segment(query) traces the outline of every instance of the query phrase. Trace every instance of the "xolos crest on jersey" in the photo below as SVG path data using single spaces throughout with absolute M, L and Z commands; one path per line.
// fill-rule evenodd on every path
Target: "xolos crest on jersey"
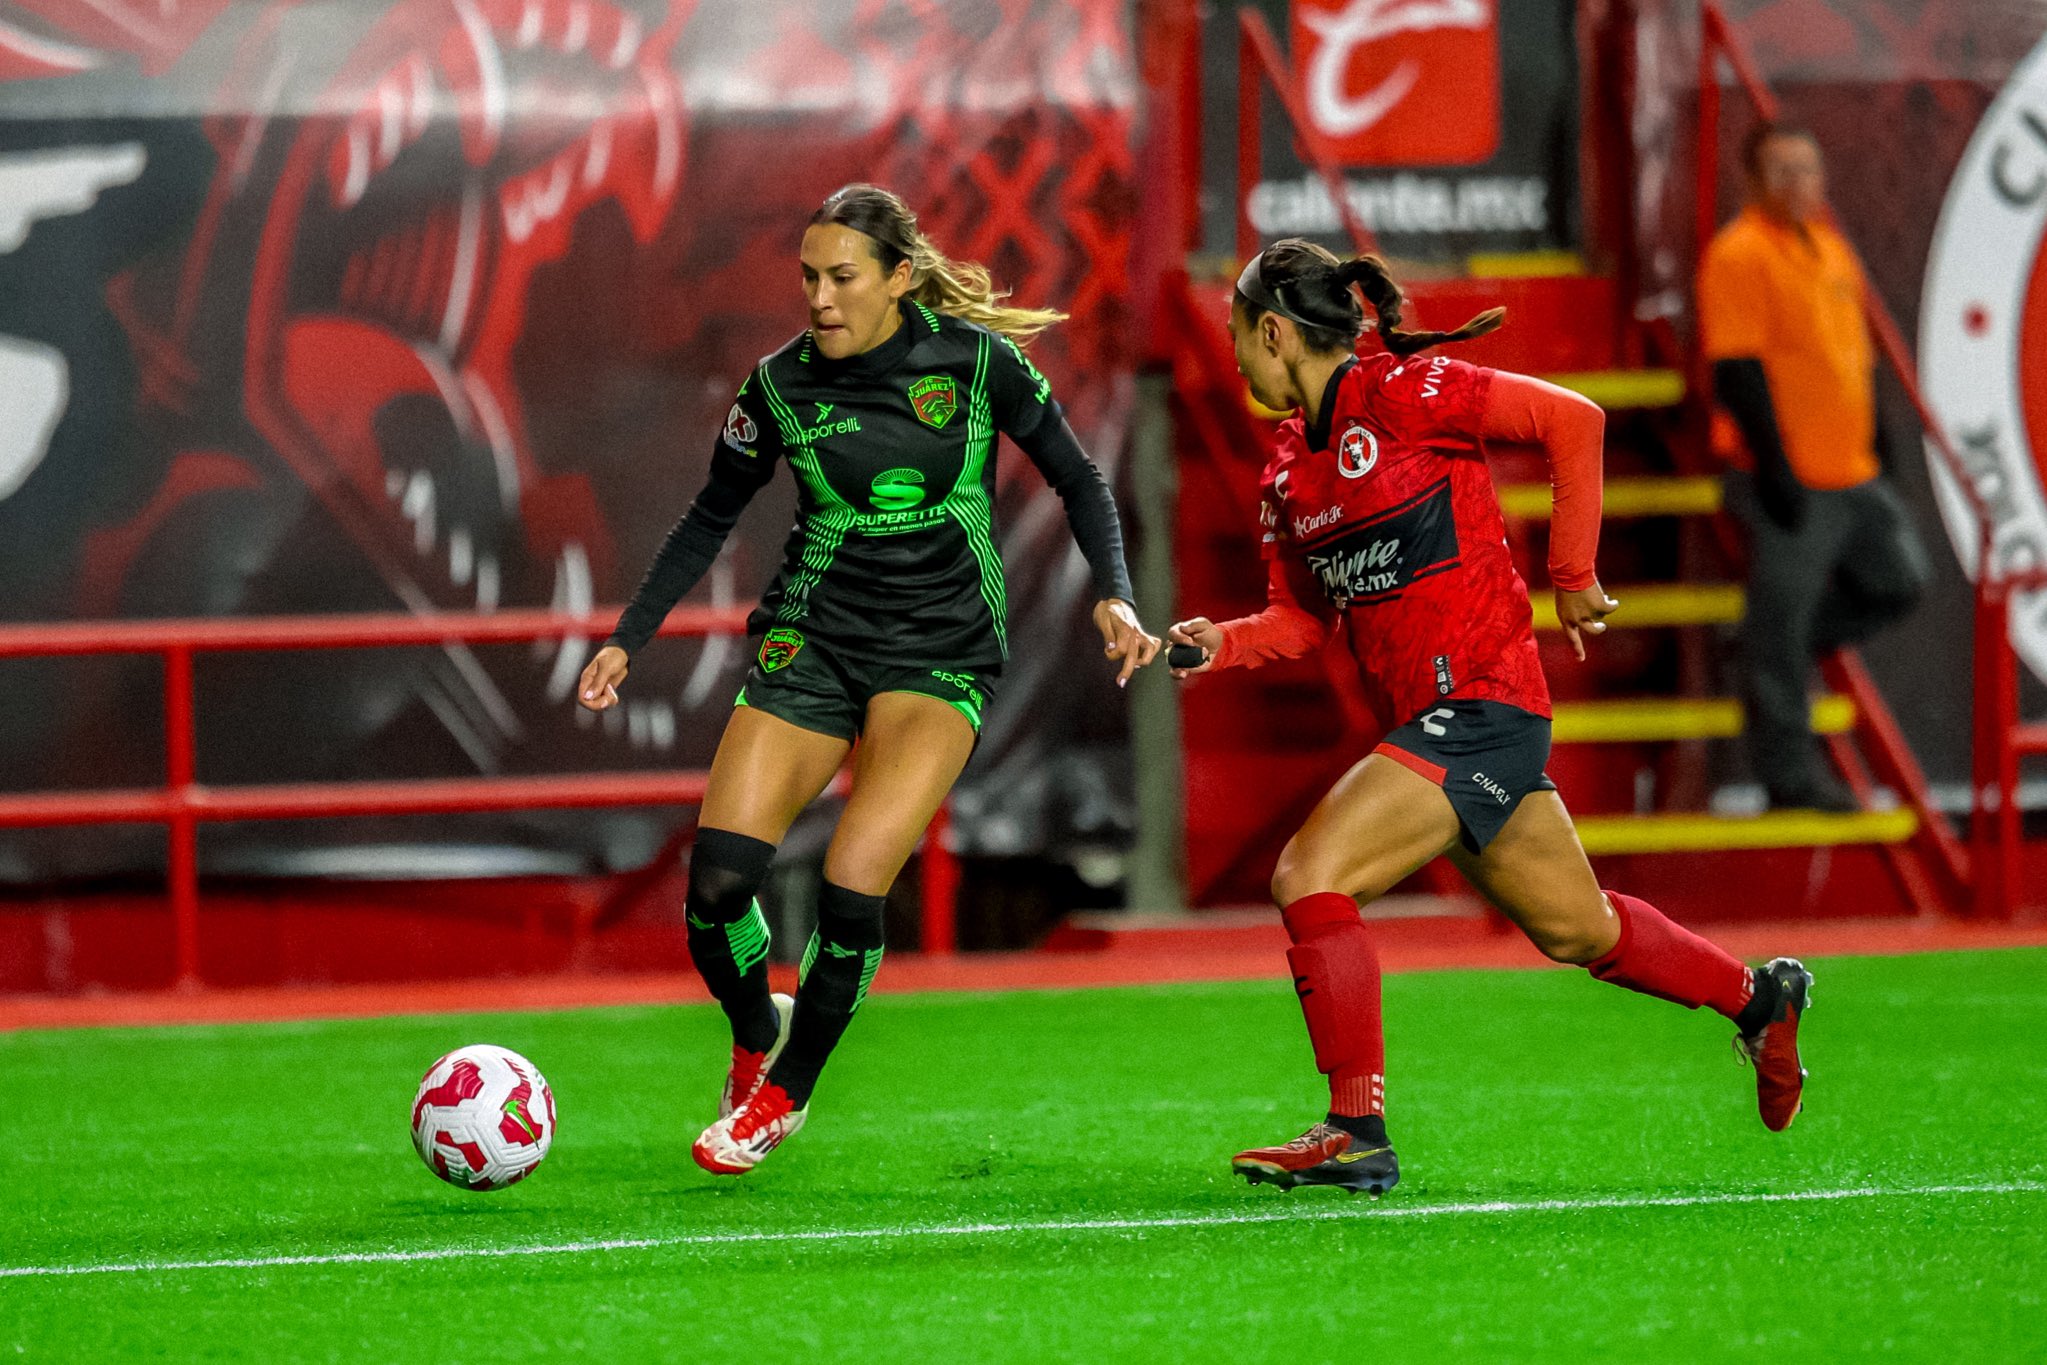
M 951 376 L 934 375 L 922 378 L 910 386 L 907 392 L 913 409 L 920 421 L 935 429 L 943 429 L 956 413 L 958 404 L 956 384 Z
M 1375 466 L 1379 456 L 1378 439 L 1370 430 L 1359 424 L 1353 422 L 1342 434 L 1337 447 L 1339 472 L 1348 478 L 1361 478 Z

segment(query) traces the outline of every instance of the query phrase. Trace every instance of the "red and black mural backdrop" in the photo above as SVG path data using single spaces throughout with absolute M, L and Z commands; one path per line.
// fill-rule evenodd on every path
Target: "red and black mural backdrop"
M 794 252 L 804 218 L 839 183 L 868 178 L 899 189 L 950 254 L 983 261 L 1023 300 L 1072 312 L 1037 354 L 1099 462 L 1115 474 L 1128 392 L 1125 318 L 1136 80 L 1128 6 L 1113 0 L 411 0 L 337 5 L 247 0 L 19 0 L 0 9 L 0 620 L 587 606 L 622 600 L 699 485 L 718 422 L 746 371 L 804 324 Z M 665 641 L 636 662 L 628 704 L 598 721 L 569 697 L 590 642 L 571 638 L 533 646 L 200 658 L 200 780 L 231 782 L 706 765 L 745 664 L 744 641 Z M 968 847 L 1029 852 L 1121 821 L 1121 693 L 1069 662 L 1085 640 L 1085 579 L 1056 501 L 1014 454 L 1003 462 L 1002 520 L 1021 648 L 958 806 Z M 674 813 L 553 814 L 207 830 L 201 858 L 212 871 L 416 870 L 427 844 L 503 851 L 502 867 L 572 869 L 635 862 L 673 825 Z M 147 785 L 162 777 L 160 674 L 153 660 L 0 664 L 0 788 Z M 144 871 L 161 864 L 158 830 L 11 832 L 0 840 L 0 881 Z M 764 493 L 696 601 L 746 603 L 773 572 L 794 502 L 786 483 Z

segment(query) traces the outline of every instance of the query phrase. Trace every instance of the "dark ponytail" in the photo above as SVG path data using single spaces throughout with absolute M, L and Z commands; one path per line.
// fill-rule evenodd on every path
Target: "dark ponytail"
M 1312 351 L 1351 350 L 1367 327 L 1355 288 L 1373 308 L 1382 343 L 1391 354 L 1406 356 L 1435 345 L 1469 339 L 1494 331 L 1505 319 L 1504 308 L 1487 309 L 1453 331 L 1408 331 L 1401 326 L 1405 297 L 1381 258 L 1370 254 L 1342 261 L 1317 244 L 1293 237 L 1268 246 L 1239 280 L 1238 299 L 1254 319 L 1268 310 L 1287 317 L 1301 329 L 1303 342 Z

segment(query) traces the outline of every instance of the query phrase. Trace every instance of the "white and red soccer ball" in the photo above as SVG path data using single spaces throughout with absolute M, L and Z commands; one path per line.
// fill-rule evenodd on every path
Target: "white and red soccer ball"
M 498 1046 L 480 1044 L 461 1047 L 437 1060 L 422 1079 L 412 1111 L 412 1137 L 420 1157 L 433 1172 L 448 1183 L 474 1191 L 497 1190 L 518 1182 L 538 1167 L 548 1151 L 557 1129 L 553 1092 L 536 1068 L 521 1055 Z

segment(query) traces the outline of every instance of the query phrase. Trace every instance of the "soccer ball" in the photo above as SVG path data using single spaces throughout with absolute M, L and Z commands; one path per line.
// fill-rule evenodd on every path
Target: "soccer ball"
M 551 1089 L 536 1068 L 521 1055 L 498 1046 L 478 1044 L 459 1048 L 436 1060 L 421 1081 L 412 1111 L 412 1137 L 417 1151 L 430 1170 L 447 1182 L 476 1192 L 500 1189 L 518 1182 L 538 1167 L 548 1151 L 556 1131 L 556 1111 Z

